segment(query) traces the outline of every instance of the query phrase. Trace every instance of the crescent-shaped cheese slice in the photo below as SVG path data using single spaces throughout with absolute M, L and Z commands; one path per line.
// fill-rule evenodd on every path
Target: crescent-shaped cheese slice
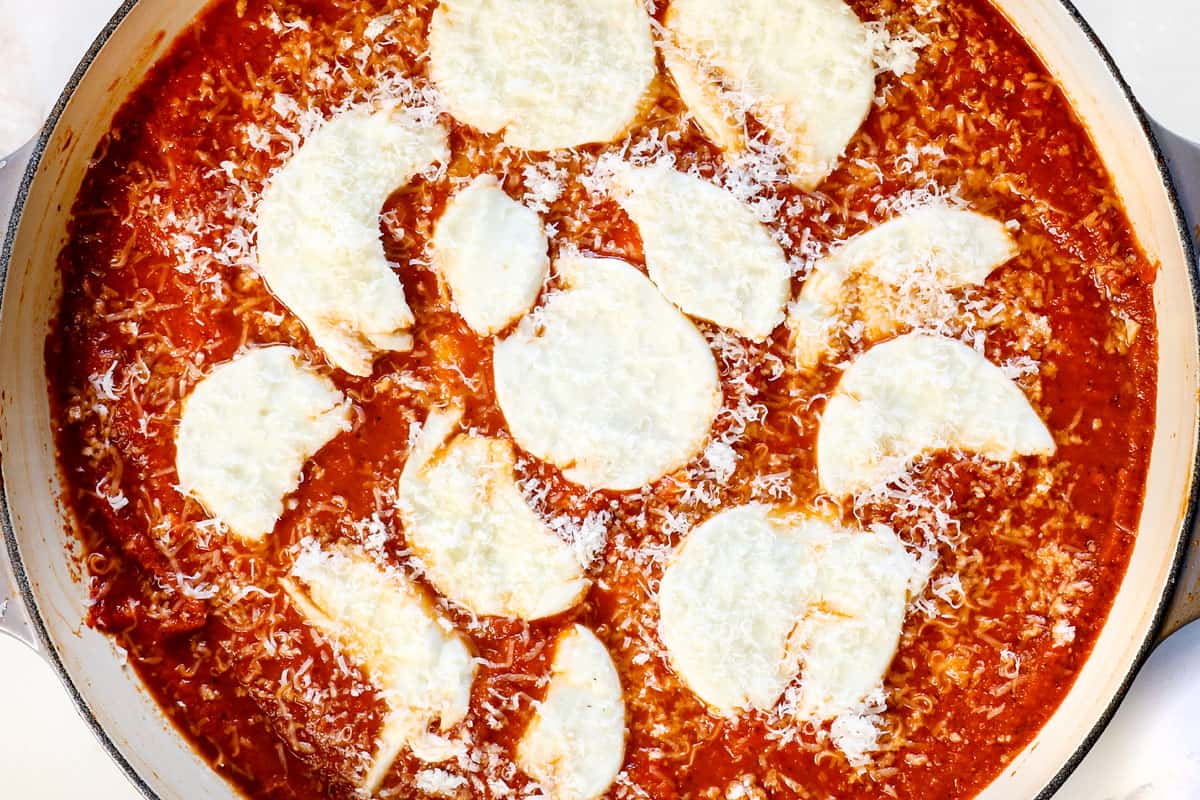
M 273 346 L 249 351 L 216 368 L 197 384 L 185 401 L 175 439 L 179 488 L 199 500 L 211 514 L 222 520 L 237 537 L 252 543 L 270 534 L 283 511 L 283 499 L 298 487 L 305 462 L 337 434 L 350 428 L 353 409 L 333 383 L 304 363 L 301 353 L 289 347 Z
M 713 322 L 755 340 L 763 341 L 782 320 L 790 291 L 790 269 L 783 251 L 749 208 L 729 192 L 691 174 L 682 173 L 663 163 L 641 168 L 623 162 L 612 171 L 613 196 L 638 227 L 642 239 L 648 274 L 665 296 L 687 314 Z
M 421 560 L 426 575 L 440 592 L 479 615 L 493 615 L 533 620 L 564 611 L 580 601 L 589 584 L 569 545 L 550 530 L 525 501 L 514 479 L 514 451 L 508 441 L 454 432 L 461 418 L 461 409 L 432 410 L 403 470 L 399 486 L 399 502 L 407 544 Z
M 374 757 L 362 785 L 369 795 L 377 789 L 399 754 L 408 747 L 418 759 L 431 762 L 443 761 L 452 750 L 445 738 L 427 730 L 436 723 L 443 732 L 463 719 L 468 711 L 475 661 L 464 640 L 448 620 L 439 615 L 422 588 L 397 571 L 385 571 L 363 552 L 346 547 L 327 549 L 304 549 L 283 585 L 299 611 L 357 661 L 380 690 L 387 708 Z
M 902 475 L 914 459 L 925 453 L 947 450 L 977 453 L 993 460 L 1010 460 L 1022 455 L 1049 455 L 1055 452 L 1055 440 L 1020 389 L 982 354 L 954 339 L 913 332 L 878 345 L 857 358 L 844 372 L 822 415 L 817 447 L 818 475 L 822 488 L 833 495 L 848 495 L 888 483 Z
M 847 283 L 861 276 L 888 287 L 902 287 L 914 277 L 935 281 L 938 286 L 948 289 L 982 284 L 991 272 L 1018 254 L 1018 246 L 1002 223 L 977 212 L 937 205 L 914 210 L 856 237 L 815 265 L 787 316 L 798 366 L 808 369 L 815 367 L 827 349 L 847 293 Z M 869 327 L 887 332 L 887 321 L 867 320 Z M 886 314 L 887 299 L 874 304 Z
M 332 364 L 354 375 L 369 375 L 377 352 L 410 350 L 412 317 L 400 280 L 389 266 L 380 237 L 380 213 L 387 198 L 429 165 L 448 159 L 447 135 L 442 127 L 421 125 L 402 107 L 378 110 L 356 109 L 335 116 L 309 137 L 294 155 L 271 177 L 258 207 L 257 234 L 259 271 L 271 292 L 303 322 Z
M 868 30 L 843 0 L 672 0 L 665 18 L 668 33 L 664 46 L 664 60 L 685 103 L 706 135 L 718 146 L 732 151 L 746 147 L 745 116 L 754 116 L 783 150 L 796 185 L 812 189 L 829 173 L 870 110 L 875 90 L 873 48 Z
M 701 449 L 723 400 L 715 360 L 703 336 L 636 268 L 621 260 L 566 255 L 555 262 L 565 290 L 553 293 L 506 338 L 494 346 L 494 375 L 497 399 L 516 442 L 533 455 L 561 467 L 567 479 L 590 488 L 635 490 L 688 463 Z
M 919 593 L 927 576 L 891 529 L 879 525 L 866 532 L 843 533 L 832 537 L 817 546 L 817 603 L 811 606 L 795 634 L 802 656 L 799 699 L 795 711 L 800 718 L 827 720 L 856 709 L 880 685 L 896 653 L 910 595 Z
M 481 175 L 452 197 L 437 225 L 432 242 L 433 264 L 449 287 L 456 309 L 471 328 L 480 335 L 490 335 L 508 326 L 531 308 L 549 272 L 548 241 L 537 213 L 510 198 L 492 175 Z
M 603 795 L 614 782 L 623 764 L 626 732 L 625 709 L 619 676 L 605 647 L 590 630 L 581 625 L 574 625 L 558 636 L 547 694 L 517 746 L 516 760 L 519 767 L 542 786 L 553 800 L 593 800 Z
M 747 143 L 746 115 L 750 112 L 744 107 L 751 98 L 744 94 L 735 94 L 723 86 L 721 73 L 710 65 L 696 47 L 687 45 L 682 39 L 676 37 L 664 40 L 662 50 L 664 63 L 688 112 L 699 128 L 718 148 L 727 153 L 736 154 L 746 151 Z M 668 11 L 668 20 L 673 12 Z
M 804 694 L 802 713 L 812 719 L 828 719 L 853 708 L 879 685 L 895 653 L 917 564 L 890 530 L 881 526 L 866 532 L 846 530 L 824 519 L 753 504 L 723 511 L 693 529 L 677 550 L 664 572 L 659 593 L 659 632 L 673 669 L 696 695 L 716 713 L 731 716 L 750 709 L 769 710 L 777 703 L 789 683 L 799 675 Z
M 501 132 L 506 145 L 541 152 L 619 138 L 639 112 L 639 106 L 656 69 L 649 18 L 640 0 L 442 0 L 433 14 L 430 29 L 430 70 L 452 116 L 486 133 Z

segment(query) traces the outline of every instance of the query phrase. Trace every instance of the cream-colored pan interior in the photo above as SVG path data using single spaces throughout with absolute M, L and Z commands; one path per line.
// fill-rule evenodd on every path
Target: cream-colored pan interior
M 77 549 L 60 501 L 46 386 L 43 349 L 50 318 L 56 308 L 61 288 L 56 269 L 57 255 L 65 240 L 68 215 L 90 157 L 118 107 L 203 4 L 202 0 L 143 0 L 130 12 L 98 54 L 72 96 L 47 142 L 27 199 L 11 255 L 0 320 L 0 435 L 6 499 L 23 566 L 46 632 L 82 702 L 147 788 L 165 800 L 237 797 L 229 784 L 208 766 L 170 724 L 109 639 L 84 625 L 86 591 L 68 553 Z

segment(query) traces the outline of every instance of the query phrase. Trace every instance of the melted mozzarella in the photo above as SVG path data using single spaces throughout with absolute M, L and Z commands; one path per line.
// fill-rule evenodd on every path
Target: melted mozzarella
M 269 181 L 258 207 L 257 235 L 259 271 L 271 292 L 299 318 L 333 364 L 354 375 L 369 375 L 377 352 L 410 349 L 412 317 L 401 282 L 388 265 L 380 237 L 380 212 L 389 195 L 431 164 L 448 159 L 446 130 L 420 125 L 402 108 L 373 111 L 358 108 L 335 117 L 314 133 Z
M 743 151 L 746 145 L 745 110 L 739 109 L 735 98 L 723 90 L 720 72 L 701 62 L 705 60 L 695 48 L 688 47 L 681 39 L 665 41 L 662 52 L 664 63 L 688 112 L 702 132 L 721 150 L 731 153 Z M 668 19 L 672 12 L 668 11 Z
M 730 716 L 749 709 L 770 710 L 799 673 L 803 692 L 801 714 L 821 721 L 853 709 L 878 687 L 894 655 L 902 627 L 910 583 L 916 582 L 918 566 L 889 529 L 880 527 L 868 532 L 846 530 L 820 518 L 782 512 L 757 503 L 720 512 L 691 531 L 664 571 L 659 595 L 660 619 L 659 632 L 673 668 L 695 694 L 718 713 Z
M 535 716 L 517 746 L 516 757 L 518 766 L 541 785 L 553 800 L 592 800 L 604 794 L 616 779 L 624 759 L 625 737 L 625 710 L 619 676 L 604 645 L 583 625 L 574 625 L 559 636 L 551 669 L 550 683 L 545 698 L 538 706 Z
M 719 146 L 730 149 L 745 148 L 745 115 L 754 116 L 784 149 L 794 181 L 803 188 L 812 188 L 827 176 L 868 113 L 875 91 L 873 49 L 868 30 L 843 0 L 673 0 L 664 19 L 669 33 L 664 59 L 686 104 L 706 134 Z
M 819 601 L 811 607 L 796 632 L 802 657 L 799 703 L 797 709 L 799 716 L 822 721 L 853 711 L 879 686 L 896 653 L 904 621 L 910 589 L 922 590 L 925 574 L 890 529 L 879 525 L 867 532 L 836 535 L 823 542 L 816 556 L 818 566 L 815 590 Z
M 687 314 L 714 322 L 755 340 L 764 340 L 782 320 L 790 289 L 790 269 L 785 256 L 768 229 L 757 220 L 750 209 L 730 193 L 694 175 L 679 172 L 666 164 L 638 168 L 622 163 L 612 174 L 615 198 L 639 228 L 649 275 L 665 296 Z
M 433 240 L 433 264 L 449 286 L 456 310 L 477 334 L 490 335 L 506 327 L 531 308 L 549 272 L 548 242 L 539 217 L 535 212 L 510 198 L 492 175 L 480 175 L 451 199 L 437 225 Z
M 869 291 L 871 282 L 892 288 L 903 287 L 912 280 L 931 281 L 946 289 L 982 284 L 991 272 L 1017 254 L 1017 245 L 1001 222 L 975 212 L 938 205 L 921 208 L 891 220 L 855 238 L 814 266 L 788 316 L 797 363 L 804 368 L 814 368 L 828 347 L 847 295 L 848 283 L 858 278 L 868 278 L 860 291 Z M 874 338 L 891 332 L 887 318 L 866 320 Z M 863 304 L 863 310 L 878 309 L 886 316 L 889 302 L 883 295 L 872 304 Z
M 588 487 L 632 491 L 687 463 L 702 447 L 722 399 L 715 361 L 707 343 L 692 323 L 661 296 L 652 283 L 632 266 L 620 260 L 567 256 L 555 262 L 565 290 L 551 294 L 541 308 L 525 318 L 511 335 L 495 346 L 494 375 L 498 401 L 515 440 L 527 451 L 562 468 L 567 478 Z
M 333 383 L 304 363 L 301 354 L 290 347 L 274 346 L 249 351 L 218 367 L 197 384 L 185 401 L 176 436 L 176 465 L 181 489 L 199 500 L 209 512 L 223 521 L 237 537 L 257 542 L 271 532 L 282 513 L 284 497 L 297 488 L 305 462 L 339 432 L 350 429 L 351 407 Z
M 1049 455 L 1055 451 L 1055 441 L 1020 389 L 986 358 L 959 341 L 914 332 L 875 346 L 856 359 L 844 373 L 823 414 L 818 439 L 818 474 L 823 490 L 840 496 L 883 485 L 903 474 L 914 459 L 925 453 L 943 450 L 973 452 L 995 460 L 1009 460 L 1021 455 Z
M 364 553 L 348 548 L 320 550 L 314 548 L 304 551 L 293 566 L 292 578 L 284 581 L 284 587 L 307 620 L 339 643 L 364 669 L 379 688 L 388 709 L 372 763 L 363 783 L 368 794 L 375 791 L 400 753 L 408 747 L 421 761 L 443 761 L 453 749 L 444 737 L 427 731 L 435 722 L 443 732 L 465 718 L 476 664 L 463 638 L 434 608 L 422 589 L 397 571 L 384 571 Z
M 804 533 L 809 524 L 826 537 L 831 534 L 824 522 L 814 520 L 794 528 L 785 520 L 772 518 L 768 506 L 750 505 L 723 511 L 690 531 L 663 573 L 659 595 L 660 619 L 659 633 L 674 670 L 697 696 L 717 712 L 733 714 L 745 709 L 770 709 L 798 671 L 800 655 L 792 633 L 815 597 L 817 567 Z
M 451 436 L 461 417 L 461 409 L 432 411 L 401 475 L 399 497 L 406 541 L 424 564 L 425 574 L 440 592 L 477 614 L 536 619 L 564 611 L 580 601 L 589 584 L 568 543 L 557 537 L 527 505 L 515 481 L 513 448 L 508 441 L 464 434 Z
M 649 19 L 639 0 L 443 0 L 434 12 L 430 29 L 430 71 L 454 117 L 487 133 L 500 132 L 509 146 L 542 151 L 617 139 L 633 121 L 656 68 Z

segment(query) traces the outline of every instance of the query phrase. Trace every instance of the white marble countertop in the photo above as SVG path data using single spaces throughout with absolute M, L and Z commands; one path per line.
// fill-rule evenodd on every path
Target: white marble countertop
M 36 656 L 12 640 L 0 637 L 0 717 L 5 723 L 0 738 L 0 795 L 14 798 L 116 800 L 135 799 L 136 793 L 92 738 L 49 668 Z M 16 149 L 34 133 L 81 54 L 119 4 L 117 0 L 0 0 L 0 157 Z M 1156 119 L 1195 141 L 1200 141 L 1200 93 L 1193 84 L 1200 71 L 1200 49 L 1193 40 L 1200 25 L 1200 0 L 1074 0 L 1083 14 L 1091 21 L 1114 54 L 1147 109 Z M 1156 792 L 1133 795 L 1148 800 L 1174 800 Z M 1063 794 L 1083 800 L 1069 785 Z M 1200 787 L 1177 797 L 1200 796 Z

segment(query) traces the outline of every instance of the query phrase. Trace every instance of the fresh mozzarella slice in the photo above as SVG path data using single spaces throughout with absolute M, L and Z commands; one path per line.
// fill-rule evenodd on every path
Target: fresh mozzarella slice
M 611 173 L 615 198 L 639 228 L 649 275 L 665 296 L 687 314 L 714 322 L 755 340 L 764 340 L 782 320 L 790 289 L 790 269 L 785 256 L 767 228 L 759 222 L 749 208 L 730 193 L 694 175 L 679 172 L 664 162 L 644 168 L 622 163 Z
M 1002 222 L 975 212 L 936 204 L 904 214 L 857 237 L 814 266 L 789 314 L 788 324 L 793 336 L 793 347 L 799 366 L 812 369 L 827 349 L 847 293 L 847 282 L 863 276 L 883 286 L 899 288 L 914 280 L 931 281 L 946 289 L 982 284 L 991 272 L 1018 254 L 1018 247 Z M 867 320 L 870 327 L 887 334 L 887 322 Z M 889 306 L 885 298 L 873 305 L 885 309 Z
M 658 597 L 660 612 L 659 633 L 674 670 L 700 699 L 719 713 L 734 714 L 744 709 L 771 709 L 800 668 L 800 653 L 793 632 L 816 597 L 817 567 L 809 541 L 808 528 L 827 539 L 833 532 L 824 521 L 774 517 L 767 505 L 749 505 L 722 512 L 692 529 L 664 571 Z
M 249 351 L 218 367 L 197 384 L 185 401 L 175 438 L 177 470 L 180 488 L 200 501 L 210 513 L 223 521 L 235 535 L 246 541 L 258 541 L 271 532 L 282 513 L 284 497 L 298 487 L 305 462 L 338 433 L 349 429 L 352 415 L 350 404 L 332 382 L 304 363 L 301 354 L 290 347 L 274 346 Z
M 744 117 L 748 114 L 756 118 L 783 149 L 795 183 L 810 189 L 827 176 L 868 113 L 875 91 L 873 48 L 868 30 L 843 0 L 673 0 L 666 15 L 665 61 L 685 102 L 706 134 L 719 146 L 735 149 L 745 148 Z
M 818 475 L 823 490 L 836 495 L 851 494 L 888 483 L 903 474 L 914 459 L 925 453 L 942 450 L 973 452 L 995 460 L 1009 460 L 1021 455 L 1050 455 L 1056 450 L 1053 437 L 1019 388 L 981 354 L 956 340 L 914 332 L 875 346 L 856 359 L 842 376 L 823 413 L 818 438 Z
M 808 612 L 795 634 L 802 654 L 800 693 L 796 711 L 799 717 L 825 721 L 853 711 L 880 685 L 897 651 L 911 589 L 925 574 L 892 531 L 880 525 L 867 532 L 836 535 L 830 538 L 819 551 L 816 590 L 819 600 Z
M 269 289 L 302 321 L 333 364 L 354 375 L 369 375 L 374 357 L 380 351 L 411 349 L 412 316 L 400 281 L 389 266 L 380 237 L 380 212 L 389 195 L 431 164 L 448 159 L 447 135 L 443 127 L 417 124 L 410 113 L 399 107 L 373 111 L 359 108 L 332 118 L 311 136 L 269 181 L 258 207 L 258 268 Z
M 422 561 L 426 575 L 440 592 L 479 615 L 494 615 L 533 620 L 564 611 L 580 601 L 589 584 L 569 544 L 560 538 L 529 508 L 515 482 L 513 449 L 510 442 L 464 434 L 449 437 L 461 417 L 461 409 L 431 412 L 422 433 L 403 470 L 399 486 L 399 502 L 407 543 Z
M 443 0 L 434 12 L 430 29 L 430 73 L 454 117 L 487 133 L 501 132 L 506 145 L 540 151 L 610 141 L 620 136 L 633 121 L 656 68 L 649 18 L 641 0 Z
M 565 290 L 550 295 L 543 306 L 524 319 L 513 333 L 494 347 L 494 376 L 498 401 L 516 442 L 533 455 L 561 467 L 568 479 L 591 488 L 634 490 L 689 462 L 701 449 L 723 400 L 714 357 L 697 328 L 665 299 L 644 275 L 625 261 L 569 255 L 555 262 Z
M 447 739 L 427 730 L 435 722 L 443 732 L 466 717 L 476 664 L 462 636 L 455 631 L 449 621 L 439 615 L 422 589 L 397 571 L 384 571 L 363 552 L 345 547 L 323 550 L 314 547 L 303 551 L 283 586 L 308 621 L 333 639 L 361 665 L 382 693 L 387 709 L 376 752 L 362 785 L 369 794 L 376 790 L 400 753 L 407 747 L 420 760 L 435 762 L 445 760 L 453 751 Z
M 616 779 L 623 763 L 625 744 L 625 710 L 619 676 L 605 647 L 590 630 L 581 625 L 575 625 L 558 636 L 547 693 L 517 747 L 516 760 L 519 767 L 540 784 L 549 797 L 555 800 L 592 800 L 603 795 Z
M 849 531 L 820 518 L 779 511 L 765 505 L 753 504 L 720 512 L 691 531 L 666 568 L 659 588 L 660 635 L 674 670 L 697 696 L 718 713 L 731 716 L 748 709 L 770 710 L 798 673 L 804 693 L 801 713 L 814 719 L 828 719 L 857 706 L 878 686 L 896 651 L 910 586 L 918 566 L 889 529 L 880 527 L 869 532 Z
M 433 263 L 449 287 L 457 310 L 472 329 L 480 335 L 490 335 L 508 326 L 531 308 L 549 272 L 548 242 L 539 217 L 535 212 L 510 198 L 492 175 L 480 175 L 451 199 L 437 225 L 433 240 Z
M 737 108 L 736 97 L 722 88 L 720 74 L 715 70 L 700 63 L 700 57 L 693 47 L 685 52 L 684 46 L 667 39 L 662 50 L 664 63 L 674 82 L 681 99 L 699 128 L 714 144 L 727 153 L 738 153 L 745 150 L 747 135 L 745 121 L 745 110 Z

